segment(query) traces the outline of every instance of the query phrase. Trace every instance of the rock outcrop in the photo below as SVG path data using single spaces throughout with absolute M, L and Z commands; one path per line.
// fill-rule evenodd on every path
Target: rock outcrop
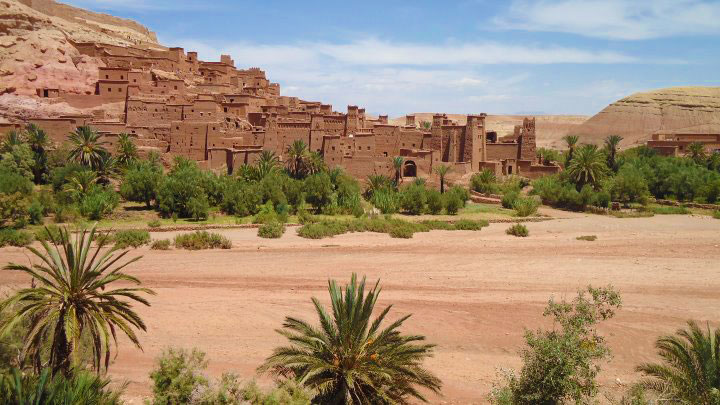
M 579 135 L 581 142 L 601 144 L 606 136 L 616 134 L 624 137 L 623 147 L 629 147 L 644 143 L 649 140 L 653 133 L 662 130 L 672 130 L 707 124 L 720 124 L 720 87 L 674 87 L 633 94 L 613 103 L 575 129 L 573 133 Z

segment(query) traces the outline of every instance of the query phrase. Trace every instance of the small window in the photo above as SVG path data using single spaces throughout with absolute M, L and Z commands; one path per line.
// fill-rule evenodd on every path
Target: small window
M 137 80 L 135 79 L 133 79 L 134 84 Z
M 178 90 L 178 86 L 177 85 L 173 87 L 175 88 L 173 89 Z
M 122 75 L 120 76 L 121 80 L 124 80 L 124 76 Z
M 108 92 L 111 92 L 113 90 L 110 88 L 108 88 Z
M 109 75 L 105 75 L 106 79 L 109 79 Z
M 226 106 L 224 109 L 225 114 L 226 113 L 228 112 L 228 108 Z
M 367 150 L 370 150 L 371 149 L 370 146 L 367 146 Z
M 384 152 L 384 157 L 388 157 L 388 152 Z
M 122 92 L 122 89 L 120 88 L 118 88 L 118 92 Z

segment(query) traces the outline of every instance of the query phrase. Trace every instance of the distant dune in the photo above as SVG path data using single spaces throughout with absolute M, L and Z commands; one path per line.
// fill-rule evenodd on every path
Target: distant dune
M 488 115 L 486 122 L 488 130 L 497 132 L 500 136 L 512 134 L 515 125 L 520 125 L 524 117 L 535 117 L 537 128 L 537 144 L 541 147 L 560 147 L 563 143 L 562 138 L 569 133 L 573 133 L 578 128 L 589 118 L 588 116 L 574 115 Z M 432 117 L 433 113 L 414 113 L 416 117 L 416 122 L 423 121 L 432 121 Z M 447 114 L 449 118 L 458 122 L 459 124 L 464 125 L 466 121 L 466 115 L 460 114 Z M 401 125 L 405 123 L 405 116 L 390 119 L 391 124 Z

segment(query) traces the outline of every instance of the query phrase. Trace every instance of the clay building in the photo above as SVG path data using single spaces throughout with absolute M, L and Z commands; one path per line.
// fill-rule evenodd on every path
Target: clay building
M 120 133 L 130 134 L 143 152 L 153 150 L 161 153 L 187 156 L 210 168 L 232 171 L 244 164 L 253 164 L 263 150 L 271 151 L 284 161 L 287 149 L 294 141 L 302 140 L 311 151 L 321 154 L 330 167 L 341 167 L 360 179 L 374 173 L 392 174 L 392 159 L 398 155 L 404 158 L 403 176 L 429 176 L 437 164 L 452 165 L 454 174 L 462 174 L 490 168 L 499 175 L 517 174 L 529 177 L 558 172 L 558 166 L 541 166 L 535 156 L 535 120 L 527 118 L 511 136 L 500 139 L 485 127 L 485 114 L 468 116 L 466 125 L 459 125 L 442 114 L 435 114 L 431 127 L 416 128 L 415 116 L 407 116 L 405 126 L 390 125 L 386 114 L 374 119 L 366 116 L 364 108 L 348 106 L 346 112 L 335 112 L 332 105 L 280 95 L 280 86 L 268 80 L 264 71 L 256 67 L 238 69 L 230 55 L 222 55 L 219 62 L 200 61 L 196 52 L 186 52 L 181 48 L 157 49 L 86 43 L 72 43 L 81 54 L 100 58 L 105 65 L 99 68 L 95 93 L 86 95 L 68 94 L 49 88 L 37 89 L 37 96 L 65 99 L 92 109 L 93 115 L 52 117 L 31 121 L 46 130 L 53 141 L 62 142 L 78 125 L 93 125 L 112 146 Z M 105 105 L 124 103 L 122 114 L 105 112 Z
M 705 124 L 678 129 L 670 130 L 660 130 L 651 135 L 651 140 L 647 141 L 647 146 L 657 151 L 659 154 L 667 156 L 683 156 L 687 154 L 689 145 L 695 143 L 699 143 L 703 145 L 706 154 L 720 153 L 720 124 Z

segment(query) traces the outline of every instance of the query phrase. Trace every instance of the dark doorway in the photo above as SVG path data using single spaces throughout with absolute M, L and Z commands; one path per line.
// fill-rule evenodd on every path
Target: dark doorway
M 412 161 L 407 161 L 404 163 L 403 170 L 403 177 L 416 177 L 417 175 L 417 169 L 416 164 Z

